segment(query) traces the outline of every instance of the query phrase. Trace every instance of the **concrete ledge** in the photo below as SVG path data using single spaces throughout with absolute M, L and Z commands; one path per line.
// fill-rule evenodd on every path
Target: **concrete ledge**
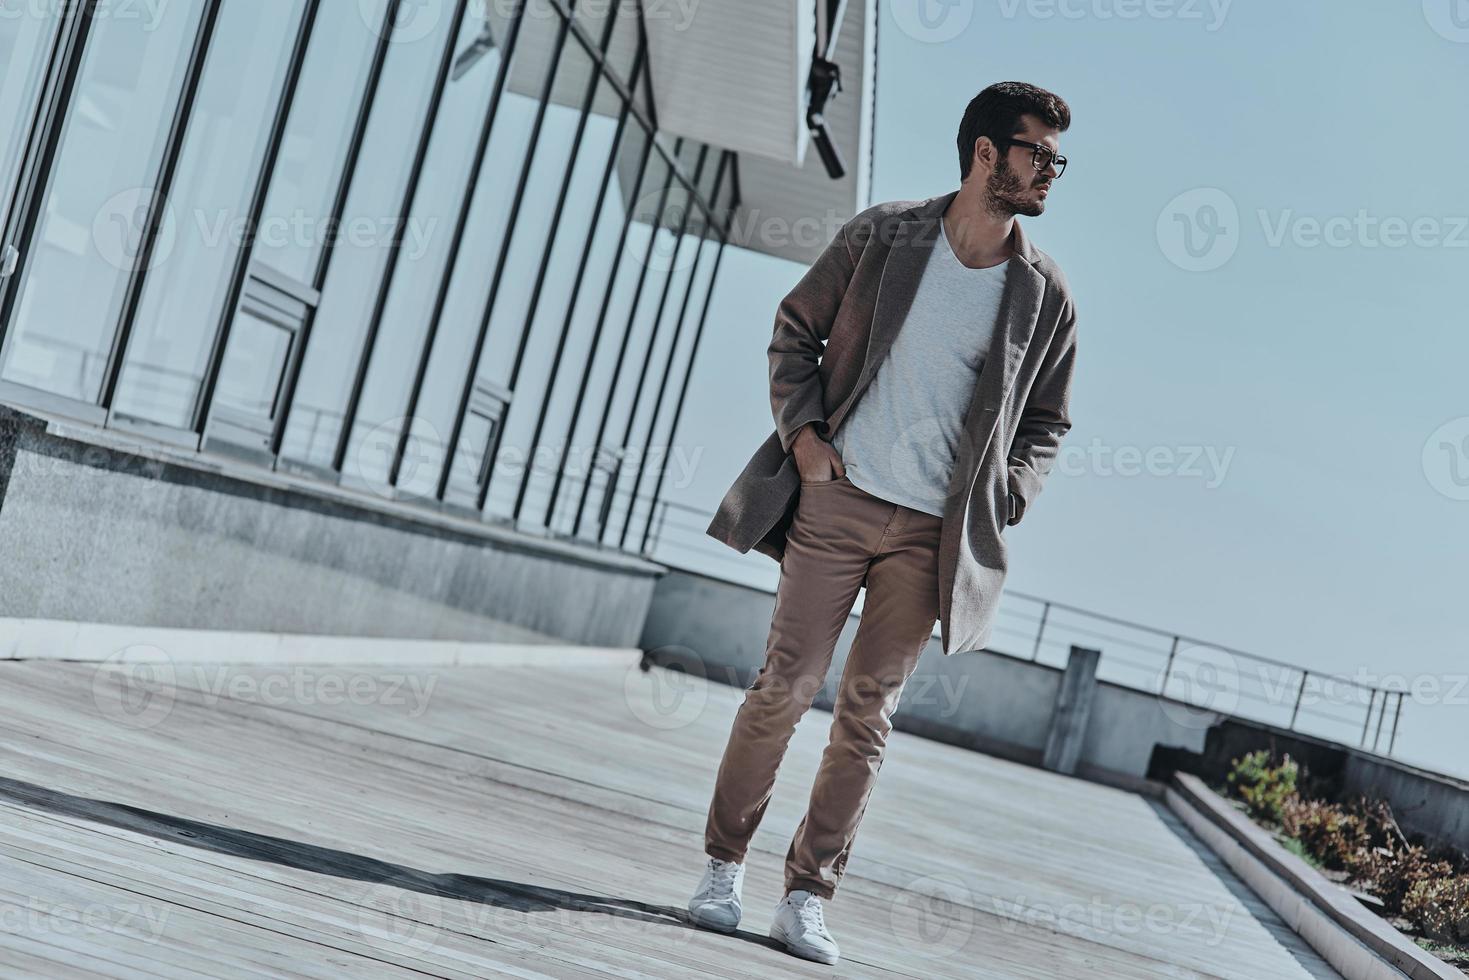
M 0 554 L 0 617 L 287 634 L 353 635 L 478 643 L 553 643 L 624 648 L 637 645 L 661 566 L 634 556 L 487 521 L 459 518 L 427 504 L 401 501 L 173 447 L 146 444 L 136 437 L 0 406 Z
M 1269 833 L 1230 806 L 1197 777 L 1178 772 L 1165 794 L 1170 808 L 1295 931 L 1349 980 L 1386 980 L 1405 976 L 1418 980 L 1463 980 L 1462 973 L 1425 951 L 1373 913 L 1361 906 L 1350 894 L 1278 844 Z
M 0 660 L 44 660 L 121 663 L 187 663 L 301 665 L 523 666 L 552 663 L 557 666 L 609 664 L 624 658 L 630 667 L 642 658 L 637 648 L 582 646 L 546 643 L 504 643 L 192 629 L 0 618 Z

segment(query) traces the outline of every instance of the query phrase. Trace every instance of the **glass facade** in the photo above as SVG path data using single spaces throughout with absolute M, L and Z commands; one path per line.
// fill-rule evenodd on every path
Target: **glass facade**
M 97 0 L 87 17 L 79 4 L 40 5 L 0 21 L 0 218 L 8 266 L 0 281 L 0 400 L 52 410 L 188 447 L 440 510 L 633 551 L 643 546 L 660 485 L 656 472 L 671 441 L 725 232 L 738 204 L 736 156 L 656 130 L 641 3 L 624 0 L 587 17 L 562 0 L 496 4 L 481 0 L 282 0 L 267 6 L 245 0 L 174 0 L 149 17 L 123 16 L 126 0 Z

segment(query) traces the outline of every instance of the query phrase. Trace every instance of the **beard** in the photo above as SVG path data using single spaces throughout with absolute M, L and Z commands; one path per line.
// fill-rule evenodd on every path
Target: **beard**
M 986 184 L 987 207 L 992 213 L 1004 219 L 1014 215 L 1038 216 L 1043 212 L 1045 203 L 1042 198 L 1026 199 L 1025 195 L 1030 188 L 1020 174 L 1010 167 L 1007 160 L 1001 157 Z

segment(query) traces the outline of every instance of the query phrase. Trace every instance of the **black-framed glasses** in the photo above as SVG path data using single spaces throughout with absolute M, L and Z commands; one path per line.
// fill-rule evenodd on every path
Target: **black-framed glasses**
M 1055 166 L 1057 179 L 1064 172 L 1068 161 L 1066 157 L 1056 153 L 1048 147 L 1041 144 L 1011 137 L 1007 141 L 1012 144 L 1031 148 L 1034 169 L 1038 172 L 1044 172 L 1050 164 Z

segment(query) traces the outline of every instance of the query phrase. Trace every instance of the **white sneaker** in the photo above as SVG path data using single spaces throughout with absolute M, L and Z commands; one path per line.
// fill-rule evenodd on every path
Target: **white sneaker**
M 772 938 L 784 944 L 787 951 L 799 957 L 827 964 L 835 964 L 839 957 L 839 948 L 824 923 L 821 897 L 805 890 L 793 890 L 787 894 L 777 906 L 770 932 Z
M 698 888 L 687 905 L 694 924 L 724 932 L 732 932 L 738 925 L 742 912 L 741 891 L 745 868 L 743 864 L 710 857 Z

